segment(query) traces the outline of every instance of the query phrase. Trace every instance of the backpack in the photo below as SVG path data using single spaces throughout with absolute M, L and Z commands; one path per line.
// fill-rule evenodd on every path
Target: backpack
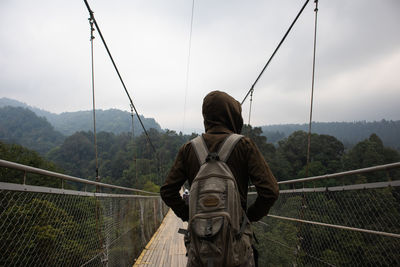
M 250 224 L 241 205 L 240 196 L 235 178 L 232 173 L 226 162 L 236 144 L 243 136 L 236 134 L 231 134 L 225 140 L 217 153 L 209 153 L 206 145 L 202 136 L 197 137 L 191 141 L 200 164 L 200 168 L 192 183 L 190 190 L 188 232 L 189 236 L 188 255 L 188 266 L 216 266 L 223 267 L 238 266 L 250 260 L 252 256 L 251 241 L 252 233 L 250 228 Z

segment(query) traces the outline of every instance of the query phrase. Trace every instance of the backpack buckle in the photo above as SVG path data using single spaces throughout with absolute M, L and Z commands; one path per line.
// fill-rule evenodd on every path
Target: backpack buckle
M 213 161 L 219 161 L 220 159 L 218 154 L 214 152 L 213 153 L 209 153 L 206 158 L 206 162 Z

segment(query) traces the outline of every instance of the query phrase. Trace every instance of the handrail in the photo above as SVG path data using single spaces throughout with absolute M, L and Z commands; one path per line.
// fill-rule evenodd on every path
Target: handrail
M 87 184 L 94 185 L 106 188 L 118 189 L 127 191 L 143 193 L 157 195 L 160 193 L 156 193 L 142 190 L 113 185 L 88 180 L 81 178 L 76 177 L 58 173 L 33 167 L 21 164 L 0 159 L 0 167 L 3 167 L 15 169 L 27 172 L 32 173 L 48 176 L 58 178 L 65 180 Z
M 331 224 L 319 222 L 305 220 L 294 218 L 287 217 L 274 215 L 272 214 L 268 214 L 267 216 L 278 219 L 288 220 L 291 221 L 304 223 L 322 226 L 340 229 L 345 230 L 357 231 L 360 232 L 385 236 L 397 238 L 400 238 L 400 234 L 394 233 L 385 232 L 359 228 L 340 225 Z
M 348 171 L 341 172 L 332 174 L 329 174 L 304 178 L 295 179 L 283 181 L 279 181 L 278 184 L 288 184 L 304 182 L 319 180 L 326 179 L 335 178 L 352 175 L 357 174 L 365 173 L 374 171 L 387 170 L 395 168 L 400 168 L 400 162 L 395 162 L 397 163 L 393 163 L 387 164 L 374 166 L 372 167 L 364 168 Z M 254 184 L 248 188 L 255 188 Z

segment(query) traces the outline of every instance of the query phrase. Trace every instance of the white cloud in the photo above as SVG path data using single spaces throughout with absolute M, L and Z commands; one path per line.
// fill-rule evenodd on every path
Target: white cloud
M 287 0 L 278 2 L 262 1 L 195 1 L 190 71 L 185 122 L 183 127 L 183 113 L 191 8 L 192 1 L 176 0 L 166 1 L 160 0 L 138 1 L 117 0 L 112 1 L 89 1 L 123 78 L 138 110 L 146 116 L 155 118 L 163 127 L 178 130 L 202 129 L 201 104 L 203 97 L 211 90 L 224 90 L 241 101 L 294 18 L 303 3 Z M 400 119 L 396 101 L 400 96 L 398 72 L 400 44 L 400 37 L 397 33 L 400 21 L 398 1 L 320 1 L 319 18 L 314 119 L 319 121 L 350 120 Z M 31 2 L 17 0 L 0 2 L 0 96 L 13 98 L 53 112 L 91 109 L 90 51 L 88 13 L 83 2 L 73 2 L 41 0 Z M 309 114 L 314 7 L 311 1 L 257 85 L 252 114 L 252 124 L 307 122 Z M 96 104 L 98 108 L 118 108 L 129 111 L 129 102 L 96 32 L 95 49 Z M 248 120 L 248 101 L 243 112 L 244 119 Z

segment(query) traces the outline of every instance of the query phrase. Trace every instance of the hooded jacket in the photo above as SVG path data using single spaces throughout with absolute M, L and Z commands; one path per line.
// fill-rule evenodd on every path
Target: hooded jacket
M 241 203 L 244 210 L 246 210 L 247 204 L 247 196 L 249 180 L 255 185 L 257 192 L 257 197 L 254 203 L 250 205 L 246 212 L 250 221 L 257 221 L 267 214 L 270 208 L 278 197 L 279 191 L 276 180 L 260 152 L 252 140 L 246 137 L 244 137 L 237 143 L 230 156 L 227 163 L 233 174 L 236 180 L 241 198 Z M 225 92 L 213 91 L 204 98 L 202 109 L 205 131 L 203 137 L 210 152 L 217 152 L 221 144 L 229 134 L 235 133 L 240 134 L 243 126 L 243 120 L 241 114 L 241 104 Z M 175 213 L 179 217 L 186 222 L 189 218 L 189 208 L 185 201 L 181 198 L 179 191 L 187 180 L 190 186 L 200 167 L 196 154 L 190 142 L 181 146 L 176 159 L 160 191 L 161 196 L 164 201 Z

